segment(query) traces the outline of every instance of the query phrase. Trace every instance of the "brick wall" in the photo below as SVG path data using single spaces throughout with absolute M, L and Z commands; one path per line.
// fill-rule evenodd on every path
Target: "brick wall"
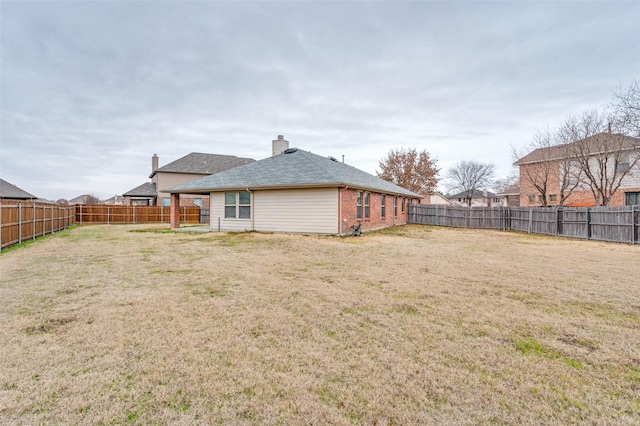
M 351 233 L 351 226 L 362 222 L 362 230 L 366 231 L 380 229 L 394 225 L 406 224 L 408 216 L 408 203 L 410 199 L 405 197 L 405 204 L 404 211 L 402 211 L 402 197 L 397 197 L 397 214 L 394 218 L 394 196 L 390 195 L 386 195 L 385 206 L 385 218 L 382 217 L 382 194 L 374 192 L 370 192 L 369 210 L 370 212 L 369 218 L 364 218 L 364 204 L 363 207 L 363 219 L 357 219 L 357 190 L 349 189 L 342 189 L 341 194 L 342 223 L 341 230 L 342 234 L 347 234 Z M 413 204 L 418 204 L 418 199 L 412 199 Z
M 543 206 L 539 199 L 540 194 L 530 182 L 526 178 L 526 172 L 530 172 L 535 173 L 535 168 L 543 167 L 537 163 L 520 165 L 520 207 L 530 207 Z M 559 161 L 554 161 L 550 167 L 547 188 L 547 205 L 550 206 L 558 205 L 560 201 L 559 180 Z M 589 205 L 596 205 L 592 191 L 588 189 L 574 190 L 569 197 L 565 200 L 564 205 L 570 205 L 575 204 L 588 206 Z M 625 192 L 640 192 L 640 188 L 635 188 L 619 188 L 612 198 L 609 204 L 611 206 L 623 206 L 625 203 Z M 535 202 L 529 202 L 529 195 L 535 196 Z M 556 200 L 552 202 L 549 198 L 550 195 L 556 195 Z

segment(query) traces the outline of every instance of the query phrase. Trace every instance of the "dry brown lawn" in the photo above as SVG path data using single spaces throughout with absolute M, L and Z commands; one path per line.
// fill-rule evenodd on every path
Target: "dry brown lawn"
M 266 234 L 176 233 L 151 225 L 78 227 L 0 254 L 0 424 L 379 424 L 640 424 L 640 247 L 549 238 L 520 234 L 409 226 L 347 238 Z

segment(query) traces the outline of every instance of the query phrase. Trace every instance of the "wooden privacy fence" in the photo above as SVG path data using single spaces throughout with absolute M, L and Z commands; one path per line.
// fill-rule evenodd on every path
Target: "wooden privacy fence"
M 13 244 L 17 244 L 65 229 L 75 224 L 75 208 L 72 206 L 61 206 L 49 204 L 29 202 L 7 201 L 0 203 L 0 249 L 4 248 Z
M 527 208 L 521 207 L 473 208 L 457 206 L 429 205 L 409 205 L 409 223 L 481 229 L 489 229 L 519 231 L 528 233 L 570 237 L 592 240 L 635 244 L 640 242 L 640 206 L 602 207 L 584 207 L 580 208 L 564 207 L 539 207 Z
M 170 207 L 154 206 L 132 206 L 110 205 L 75 205 L 76 223 L 81 224 L 123 224 L 146 223 L 170 223 Z M 184 223 L 200 223 L 200 208 L 196 206 L 180 207 L 180 221 Z

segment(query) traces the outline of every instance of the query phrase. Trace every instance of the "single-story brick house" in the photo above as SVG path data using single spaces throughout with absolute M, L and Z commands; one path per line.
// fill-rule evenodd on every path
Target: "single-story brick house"
M 177 211 L 181 194 L 207 194 L 210 198 L 210 227 L 212 231 L 256 231 L 313 234 L 346 235 L 352 232 L 352 226 L 362 223 L 362 231 L 379 229 L 407 222 L 408 204 L 420 202 L 420 195 L 336 160 L 331 157 L 325 157 L 295 148 L 287 149 L 279 154 L 274 145 L 274 156 L 163 190 L 171 194 L 171 228 L 179 228 L 179 215 Z

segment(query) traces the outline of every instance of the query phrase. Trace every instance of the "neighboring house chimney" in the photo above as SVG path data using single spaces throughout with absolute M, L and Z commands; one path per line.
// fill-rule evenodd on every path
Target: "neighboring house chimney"
M 158 154 L 154 154 L 152 158 L 152 173 L 156 171 L 158 169 L 159 163 L 159 157 L 156 155 Z
M 284 139 L 283 135 L 278 135 L 277 139 L 272 141 L 272 156 L 274 156 L 283 152 L 287 149 L 289 148 L 289 142 L 285 140 Z

